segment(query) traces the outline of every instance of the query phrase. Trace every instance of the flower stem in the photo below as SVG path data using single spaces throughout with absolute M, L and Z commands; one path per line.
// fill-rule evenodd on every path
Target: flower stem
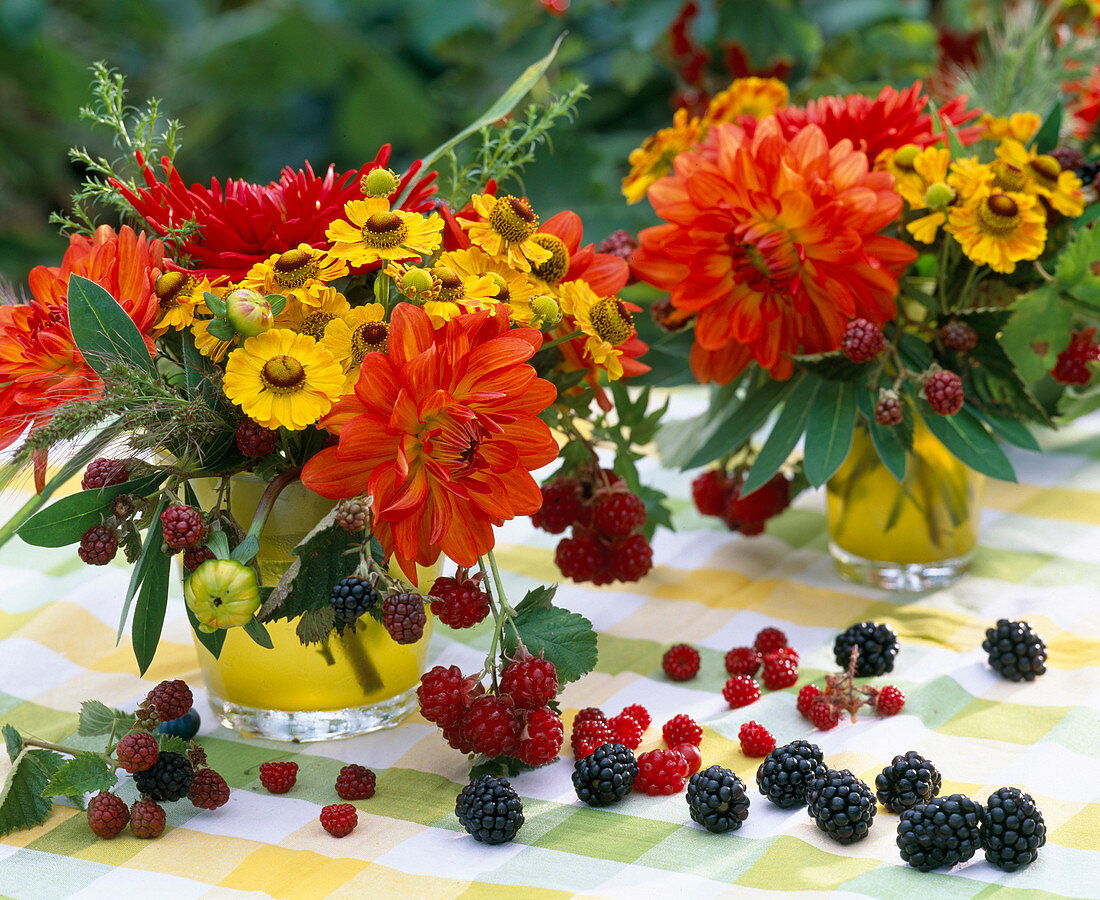
M 287 486 L 298 479 L 301 473 L 301 467 L 295 466 L 281 473 L 269 482 L 258 504 L 247 533 L 258 538 L 266 524 L 267 519 L 278 497 Z
M 584 336 L 584 331 L 577 330 L 566 335 L 555 338 L 542 344 L 539 350 L 544 350 L 552 348 L 565 342 L 579 338 Z

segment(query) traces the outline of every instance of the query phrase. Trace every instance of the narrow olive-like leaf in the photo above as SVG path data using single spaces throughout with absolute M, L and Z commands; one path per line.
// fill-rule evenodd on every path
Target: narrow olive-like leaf
M 1023 449 L 1036 452 L 1043 452 L 1040 444 L 1030 429 L 1021 421 L 1003 416 L 999 416 L 984 410 L 975 410 L 977 416 L 983 420 L 993 431 L 997 435 L 1012 444 Z
M 195 637 L 211 654 L 215 659 L 219 658 L 227 632 L 223 629 L 219 629 L 213 632 L 205 632 L 200 630 L 198 621 L 191 609 L 185 603 L 185 609 Z
M 254 617 L 250 621 L 243 626 L 244 630 L 253 641 L 259 645 L 267 649 L 273 649 L 273 643 L 269 633 L 265 626 Z
M 144 674 L 153 660 L 159 641 L 166 612 L 171 560 L 168 556 L 160 552 L 158 548 L 145 575 L 138 595 L 131 632 L 132 643 L 140 674 Z
M 145 496 L 160 485 L 164 477 L 160 474 L 131 480 L 121 484 L 83 491 L 64 497 L 33 515 L 18 530 L 19 537 L 29 544 L 44 547 L 59 547 L 78 542 L 88 529 L 98 524 L 109 514 L 110 504 L 115 497 L 125 493 Z
M 168 500 L 162 495 L 155 509 L 142 548 L 142 552 L 132 572 L 124 602 L 116 635 L 116 643 L 120 640 L 125 627 L 130 606 L 153 562 L 155 556 L 164 556 L 161 547 L 163 535 L 160 517 Z
M 157 377 L 149 347 L 134 322 L 117 301 L 101 286 L 90 280 L 74 274 L 70 278 L 67 291 L 67 305 L 70 328 L 75 342 L 88 365 L 100 375 L 105 374 L 111 365 L 121 364 L 145 371 L 149 376 Z
M 214 553 L 216 558 L 222 560 L 231 559 L 227 536 L 224 531 L 216 531 L 211 534 L 206 543 L 207 547 Z
M 817 393 L 806 424 L 805 455 L 805 469 L 807 477 L 814 486 L 821 486 L 841 466 L 849 451 L 856 419 L 856 386 L 849 382 L 822 382 L 821 388 Z
M 981 422 L 965 407 L 953 416 L 938 415 L 922 398 L 916 398 L 915 402 L 920 416 L 930 430 L 953 455 L 974 470 L 1001 480 L 1015 482 L 1016 476 L 1011 463 L 995 439 Z
M 287 300 L 286 296 L 279 294 L 266 295 L 266 299 L 270 305 L 272 314 L 276 316 L 280 314 L 285 307 Z
M 218 404 L 219 398 L 215 383 L 216 369 L 209 359 L 201 354 L 195 345 L 193 337 L 189 332 L 184 332 L 182 341 L 185 378 L 188 394 L 193 399 L 202 399 L 213 408 Z
M 256 556 L 259 550 L 259 545 L 257 537 L 252 534 L 247 534 L 243 540 L 233 549 L 230 558 L 245 565 Z
M 1059 99 L 1055 104 L 1042 123 L 1035 137 L 1035 151 L 1040 154 L 1047 154 L 1058 145 L 1063 115 L 1063 102 Z
M 913 413 L 910 405 L 903 402 L 903 421 L 893 426 L 884 426 L 877 423 L 874 418 L 874 407 L 877 400 L 877 392 L 862 390 L 857 395 L 857 404 L 867 424 L 873 445 L 884 466 L 899 483 L 904 480 L 913 437 Z
M 207 328 L 208 334 L 220 341 L 230 341 L 236 336 L 236 332 L 232 325 L 225 319 L 219 318 L 210 319 Z
M 755 461 L 741 489 L 741 496 L 745 497 L 768 482 L 787 459 L 805 430 L 807 420 L 821 381 L 815 377 L 809 377 L 802 380 L 786 400 L 778 418 Z

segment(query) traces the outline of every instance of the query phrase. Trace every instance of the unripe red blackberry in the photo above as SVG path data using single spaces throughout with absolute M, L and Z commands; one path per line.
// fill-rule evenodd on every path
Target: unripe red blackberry
M 1100 359 L 1100 345 L 1095 340 L 1096 326 L 1074 333 L 1068 346 L 1058 355 L 1056 363 L 1050 374 L 1059 383 L 1084 385 L 1089 383 L 1093 374 L 1087 363 Z
M 610 537 L 625 537 L 646 523 L 646 508 L 644 502 L 634 494 L 624 489 L 604 492 L 598 492 L 593 499 L 593 526 L 599 532 Z
M 903 406 L 897 395 L 892 391 L 882 391 L 874 409 L 874 419 L 880 426 L 891 427 L 901 423 L 903 419 Z
M 926 399 L 933 410 L 941 415 L 948 416 L 956 414 L 962 408 L 964 401 L 963 387 L 961 378 L 955 373 L 948 370 L 940 370 L 929 375 L 924 384 L 924 391 Z
M 412 644 L 420 640 L 423 635 L 426 622 L 426 616 L 423 599 L 419 594 L 405 592 L 384 597 L 382 609 L 383 625 L 394 641 L 400 644 Z
M 955 320 L 942 327 L 939 336 L 945 347 L 958 352 L 966 352 L 977 346 L 979 338 L 977 332 L 967 323 Z
M 238 426 L 235 433 L 235 439 L 238 449 L 245 457 L 258 458 L 266 456 L 273 452 L 276 447 L 277 431 L 265 427 L 251 419 L 245 419 Z
M 539 510 L 531 516 L 533 525 L 552 534 L 563 533 L 568 527 L 581 518 L 583 502 L 581 494 L 580 483 L 577 479 L 568 477 L 558 477 L 541 486 L 543 501 Z
M 201 512 L 193 507 L 178 504 L 167 507 L 161 515 L 164 543 L 171 549 L 180 550 L 200 544 L 206 535 L 206 528 L 203 522 Z
M 356 498 L 349 500 L 341 500 L 335 515 L 335 523 L 349 533 L 354 534 L 362 531 L 366 528 L 368 507 L 366 501 L 360 498 Z
M 590 537 L 573 537 L 561 539 L 555 551 L 555 563 L 564 576 L 578 582 L 592 581 L 603 566 L 603 552 L 598 542 Z
M 105 565 L 111 561 L 117 553 L 118 545 L 118 539 L 114 529 L 104 525 L 97 525 L 88 529 L 82 537 L 77 551 L 81 560 L 89 565 Z
M 213 551 L 207 545 L 200 545 L 195 547 L 190 547 L 184 550 L 182 563 L 185 569 L 190 572 L 194 572 L 203 563 L 216 557 Z
M 866 362 L 876 357 L 882 350 L 885 343 L 884 336 L 880 327 L 867 319 L 858 318 L 849 322 L 845 328 L 840 341 L 840 349 L 847 358 L 853 362 L 860 363 Z
M 83 490 L 98 489 L 109 486 L 123 483 L 129 479 L 129 472 L 125 461 L 100 457 L 91 461 L 86 468 L 82 479 L 81 486 Z

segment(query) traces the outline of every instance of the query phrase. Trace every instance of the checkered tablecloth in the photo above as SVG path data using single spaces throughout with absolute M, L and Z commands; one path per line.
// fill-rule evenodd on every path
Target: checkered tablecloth
M 185 898 L 419 896 L 493 898 L 738 896 L 767 891 L 829 891 L 852 897 L 1100 896 L 1100 418 L 1091 417 L 1047 438 L 1045 456 L 1015 454 L 1021 484 L 988 484 L 979 555 L 972 575 L 952 588 L 920 595 L 893 595 L 844 583 L 835 575 L 827 555 L 822 495 L 805 495 L 759 538 L 734 536 L 694 513 L 688 501 L 691 473 L 670 473 L 647 460 L 645 476 L 674 496 L 679 532 L 658 534 L 653 572 L 641 583 L 600 589 L 566 584 L 559 602 L 588 616 L 600 631 L 598 669 L 562 694 L 567 723 L 578 708 L 597 704 L 613 715 L 628 703 L 644 703 L 655 718 L 641 750 L 660 746 L 660 724 L 683 711 L 704 724 L 703 763 L 729 766 L 749 784 L 750 817 L 738 832 L 714 836 L 690 822 L 683 794 L 659 798 L 633 795 L 612 808 L 588 809 L 572 793 L 570 757 L 513 780 L 524 801 L 526 822 L 514 843 L 485 847 L 464 834 L 453 814 L 455 796 L 466 780 L 467 761 L 446 745 L 438 729 L 415 716 L 395 729 L 349 740 L 296 746 L 241 738 L 216 726 L 199 690 L 203 746 L 234 790 L 228 805 L 214 812 L 169 803 L 167 831 L 158 840 L 95 840 L 80 810 L 57 805 L 46 825 L 0 838 L 0 895 L 28 900 L 77 897 Z M 160 679 L 177 676 L 200 685 L 194 650 L 177 591 L 155 663 L 145 678 L 138 678 L 129 645 L 115 646 L 115 629 L 129 571 L 121 565 L 85 568 L 70 549 L 45 551 L 14 540 L 0 554 L 0 719 L 45 739 L 65 743 L 74 734 L 80 701 L 90 696 L 129 709 Z M 895 845 L 897 817 L 880 809 L 868 838 L 848 848 L 830 842 L 801 809 L 783 811 L 763 800 L 754 786 L 757 763 L 740 753 L 737 730 L 749 718 L 765 724 L 781 743 L 808 736 L 822 747 L 832 768 L 849 768 L 868 782 L 897 754 L 915 749 L 934 761 L 944 775 L 943 793 L 962 792 L 982 801 L 1000 785 L 1017 785 L 1033 795 L 1048 824 L 1048 843 L 1030 869 L 1006 875 L 980 857 L 954 870 L 922 874 L 902 864 Z M 768 625 L 780 626 L 801 654 L 800 684 L 833 669 L 831 647 L 836 632 L 863 618 L 889 622 L 903 641 L 894 674 L 882 679 L 900 686 L 909 698 L 901 715 L 886 720 L 869 715 L 826 733 L 814 732 L 795 710 L 795 689 L 766 693 L 758 703 L 732 712 L 721 698 L 724 652 Z M 989 668 L 980 647 L 985 628 L 1001 617 L 1027 619 L 1049 644 L 1049 672 L 1031 685 L 1003 682 Z M 525 520 L 502 530 L 498 552 L 512 598 L 555 575 L 552 536 L 533 531 Z M 317 823 L 321 806 L 334 801 L 334 775 L 347 761 L 367 765 L 378 774 L 377 796 L 357 803 L 360 825 L 350 837 L 334 840 Z M 488 643 L 484 625 L 468 633 L 435 633 L 432 660 L 475 671 Z M 677 685 L 661 674 L 660 657 L 669 644 L 684 641 L 702 649 L 700 677 Z M 301 763 L 297 785 L 289 795 L 273 796 L 260 787 L 255 766 L 264 760 L 289 758 Z

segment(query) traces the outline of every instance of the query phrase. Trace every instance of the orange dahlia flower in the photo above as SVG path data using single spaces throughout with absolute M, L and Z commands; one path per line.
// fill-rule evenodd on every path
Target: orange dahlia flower
M 794 368 L 788 354 L 836 350 L 846 322 L 859 316 L 881 324 L 894 316 L 898 277 L 917 254 L 909 245 L 877 233 L 899 216 L 902 202 L 890 173 L 870 170 L 867 157 L 844 139 L 831 148 L 821 128 L 809 125 L 789 140 L 774 117 L 765 117 L 750 138 L 742 128 L 727 123 L 717 126 L 697 153 L 684 153 L 676 160 L 676 174 L 656 182 L 650 189 L 651 204 L 668 223 L 643 230 L 631 264 L 637 276 L 670 293 L 673 307 L 697 315 L 691 365 L 697 380 L 728 383 L 754 359 L 776 378 L 788 378 Z
M 318 494 L 334 499 L 369 494 L 375 535 L 415 584 L 415 564 L 431 565 L 442 552 L 461 566 L 471 566 L 495 544 L 492 527 L 516 516 L 533 514 L 542 504 L 540 488 L 530 472 L 555 460 L 558 448 L 547 425 L 537 417 L 556 397 L 556 388 L 526 363 L 543 342 L 540 332 L 529 328 L 510 329 L 506 307 L 456 316 L 437 331 L 425 311 L 403 302 L 392 313 L 388 352 L 365 355 L 353 394 L 338 401 L 320 424 L 339 431 L 339 445 L 322 450 L 306 464 L 301 481 Z

